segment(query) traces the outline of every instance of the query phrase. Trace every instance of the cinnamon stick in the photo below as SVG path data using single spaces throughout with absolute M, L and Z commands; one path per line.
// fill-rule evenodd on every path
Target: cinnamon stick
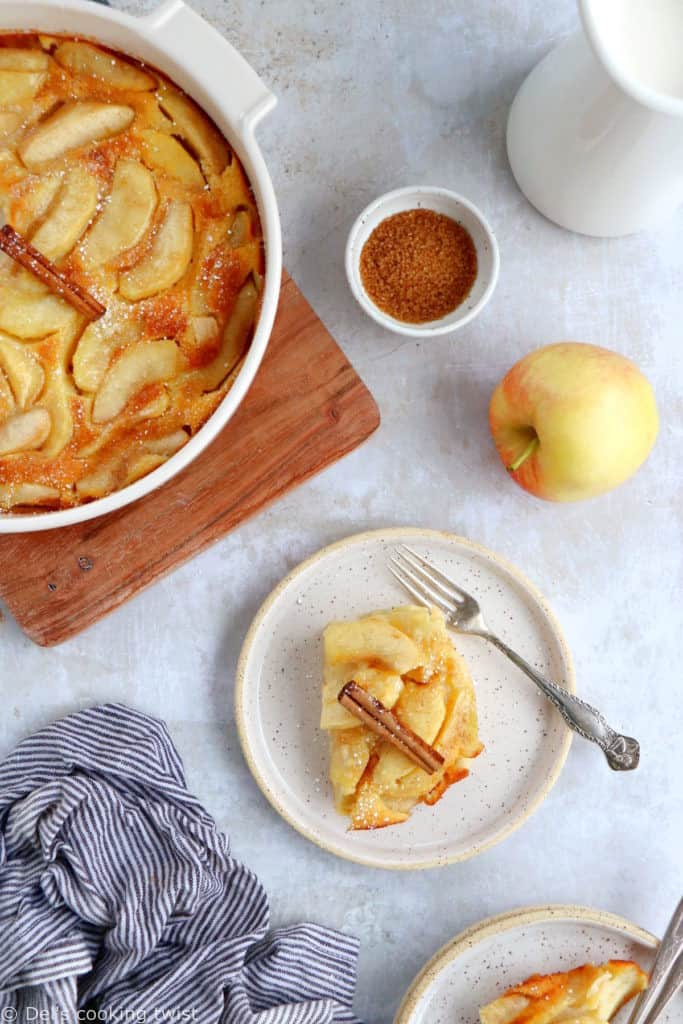
M 83 288 L 67 279 L 63 273 L 56 268 L 52 262 L 35 248 L 9 225 L 6 224 L 0 228 L 0 249 L 24 268 L 30 271 L 54 293 L 60 296 L 79 312 L 90 320 L 98 319 L 106 312 L 106 308 Z
M 390 743 L 408 757 L 428 774 L 434 774 L 444 765 L 444 759 L 441 754 L 423 740 L 407 726 L 403 725 L 392 711 L 387 708 L 376 698 L 359 686 L 353 681 L 349 681 L 338 694 L 339 703 L 383 740 Z

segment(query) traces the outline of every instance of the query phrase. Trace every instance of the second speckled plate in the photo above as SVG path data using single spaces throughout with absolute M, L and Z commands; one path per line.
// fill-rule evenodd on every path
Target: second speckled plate
M 569 970 L 587 963 L 601 964 L 611 959 L 635 960 L 645 971 L 650 971 L 658 942 L 656 938 L 636 925 L 614 914 L 577 906 L 552 905 L 521 909 L 486 920 L 464 931 L 440 950 L 421 972 L 409 990 L 395 1018 L 395 1024 L 478 1024 L 480 1007 L 499 997 L 507 989 L 536 973 L 544 974 Z M 669 1005 L 657 1024 L 683 1024 L 683 995 L 679 994 Z M 614 1024 L 625 1024 L 635 1004 L 630 1002 L 614 1019 Z
M 438 866 L 471 857 L 503 839 L 526 820 L 547 795 L 558 776 L 569 749 L 570 735 L 558 713 L 543 699 L 530 681 L 496 650 L 477 637 L 453 636 L 456 645 L 466 658 L 476 685 L 483 753 L 473 764 L 470 777 L 452 787 L 435 807 L 418 806 L 406 823 L 374 831 L 348 832 L 348 820 L 336 812 L 328 777 L 328 740 L 319 727 L 322 674 L 322 631 L 329 620 L 350 618 L 410 601 L 386 568 L 392 548 L 406 542 L 449 574 L 480 601 L 490 627 L 541 671 L 572 691 L 575 686 L 570 654 L 557 623 L 541 595 L 515 568 L 484 548 L 451 534 L 417 529 L 389 529 L 354 536 L 326 548 L 293 570 L 265 601 L 247 635 L 239 661 L 236 690 L 236 714 L 243 751 L 257 783 L 276 810 L 303 835 L 337 855 L 369 866 L 409 869 Z

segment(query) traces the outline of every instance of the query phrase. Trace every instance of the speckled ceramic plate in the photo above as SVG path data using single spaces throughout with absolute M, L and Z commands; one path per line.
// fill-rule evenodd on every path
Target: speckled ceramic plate
M 478 1008 L 495 999 L 508 988 L 534 974 L 568 970 L 588 962 L 599 963 L 611 959 L 633 959 L 645 970 L 650 970 L 658 942 L 655 937 L 624 919 L 608 913 L 575 906 L 549 906 L 524 909 L 486 920 L 460 934 L 434 957 L 415 980 L 395 1018 L 395 1024 L 479 1024 Z M 683 1024 L 683 996 L 678 993 L 657 1024 Z M 626 1007 L 614 1019 L 617 1024 L 626 1024 L 630 1010 Z
M 467 659 L 476 687 L 482 739 L 486 749 L 474 763 L 469 777 L 451 788 L 435 807 L 417 806 L 409 821 L 397 826 L 366 832 L 348 832 L 348 820 L 336 812 L 328 779 L 328 741 L 319 727 L 322 662 L 321 633 L 330 619 L 349 618 L 410 601 L 385 567 L 393 546 L 405 541 L 438 565 L 479 599 L 490 627 L 534 665 L 570 690 L 574 685 L 570 654 L 557 624 L 540 594 L 511 566 L 486 549 L 451 534 L 414 529 L 391 529 L 354 536 L 327 548 L 296 568 L 272 593 L 258 613 L 244 643 L 238 668 L 236 691 L 237 721 L 244 753 L 257 783 L 278 812 L 305 836 L 331 852 L 366 865 L 403 869 L 438 866 L 471 857 L 506 837 L 535 810 L 554 784 L 568 751 L 570 735 L 557 712 L 540 695 L 532 683 L 498 651 L 476 637 L 454 636 L 455 643 Z

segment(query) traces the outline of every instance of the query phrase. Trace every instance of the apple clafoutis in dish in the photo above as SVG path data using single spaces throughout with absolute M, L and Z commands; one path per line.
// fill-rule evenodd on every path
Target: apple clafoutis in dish
M 248 348 L 259 309 L 264 259 L 260 224 L 254 199 L 241 165 L 222 134 L 204 112 L 161 73 L 90 42 L 69 38 L 23 34 L 0 37 L 0 215 L 65 278 L 92 296 L 107 312 L 90 320 L 28 270 L 0 254 L 0 509 L 56 508 L 77 505 L 118 490 L 164 463 L 200 428 L 225 395 Z
M 452 643 L 441 611 L 406 605 L 370 614 L 354 621 L 330 623 L 324 633 L 324 681 L 321 726 L 329 732 L 331 752 L 330 772 L 337 810 L 351 818 L 351 829 L 370 829 L 403 823 L 417 803 L 435 804 L 451 784 L 468 776 L 470 762 L 481 752 L 474 687 L 465 662 Z

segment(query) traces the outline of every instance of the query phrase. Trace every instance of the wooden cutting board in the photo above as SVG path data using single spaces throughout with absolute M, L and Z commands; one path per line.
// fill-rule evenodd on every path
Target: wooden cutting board
M 72 637 L 211 544 L 277 498 L 358 446 L 379 426 L 379 413 L 373 398 L 293 281 L 285 275 L 277 318 L 267 354 L 252 387 L 230 423 L 208 449 L 168 484 L 119 512 L 72 527 L 38 533 L 0 536 L 0 597 L 23 630 L 36 643 L 48 647 Z

